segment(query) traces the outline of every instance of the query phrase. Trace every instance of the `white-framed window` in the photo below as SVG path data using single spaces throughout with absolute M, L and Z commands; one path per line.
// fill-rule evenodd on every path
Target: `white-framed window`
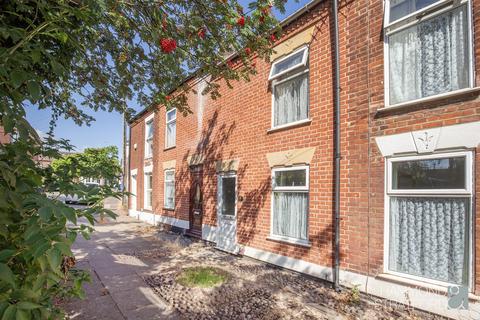
M 166 124 L 165 143 L 165 148 L 170 148 L 175 146 L 176 144 L 176 109 L 172 109 L 166 112 Z
M 237 191 L 237 178 L 236 173 L 232 172 L 227 172 L 218 174 L 218 212 L 220 215 L 234 217 L 236 214 L 236 203 L 237 199 L 236 195 Z
M 145 122 L 145 158 L 149 158 L 153 156 L 153 144 L 154 130 L 154 126 L 153 117 L 151 118 Z
M 152 210 L 153 200 L 153 176 L 151 171 L 149 171 L 144 173 L 144 208 L 148 210 Z
M 471 285 L 470 273 L 472 240 L 471 214 L 473 191 L 472 171 L 473 167 L 472 152 L 461 152 L 392 158 L 388 158 L 386 162 L 387 178 L 386 193 L 385 258 L 386 272 L 418 280 L 430 282 L 441 285 L 457 284 L 462 285 Z
M 385 12 L 385 101 L 387 106 L 425 99 L 435 96 L 445 95 L 459 90 L 471 88 L 473 84 L 472 32 L 470 4 L 469 0 L 450 1 L 446 0 L 386 0 Z
M 293 124 L 308 120 L 309 114 L 309 80 L 308 57 L 308 47 L 304 46 L 285 57 L 275 61 L 272 65 L 269 77 L 271 81 L 272 93 L 272 128 L 276 128 Z
M 173 169 L 169 169 L 164 171 L 164 207 L 168 209 L 174 209 L 175 205 L 175 170 Z
M 308 244 L 308 224 L 309 190 L 309 166 L 295 166 L 293 167 L 272 168 L 272 202 L 271 207 L 272 217 L 270 238 L 302 244 Z

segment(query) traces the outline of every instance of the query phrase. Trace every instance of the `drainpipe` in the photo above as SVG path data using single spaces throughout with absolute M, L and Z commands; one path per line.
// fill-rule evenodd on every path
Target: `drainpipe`
M 334 112 L 335 116 L 334 141 L 335 158 L 334 207 L 334 232 L 335 236 L 334 243 L 334 264 L 333 273 L 334 289 L 340 291 L 339 277 L 340 259 L 340 180 L 340 162 L 341 158 L 340 141 L 340 74 L 339 51 L 338 3 L 338 0 L 332 0 L 332 9 L 334 33 L 333 41 L 334 51 Z

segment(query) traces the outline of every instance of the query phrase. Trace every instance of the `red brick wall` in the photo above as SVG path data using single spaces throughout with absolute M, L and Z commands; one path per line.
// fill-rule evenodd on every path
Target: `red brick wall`
M 340 15 L 342 104 L 342 176 L 341 203 L 342 223 L 341 242 L 342 268 L 360 273 L 375 275 L 383 272 L 384 216 L 384 193 L 385 183 L 384 160 L 375 142 L 375 137 L 455 124 L 466 123 L 480 120 L 480 101 L 477 93 L 469 94 L 436 102 L 425 103 L 386 112 L 379 111 L 384 105 L 384 61 L 383 22 L 383 2 L 376 0 L 359 0 L 343 4 Z M 480 1 L 473 0 L 474 33 L 474 54 L 477 60 L 480 56 L 480 33 L 476 32 L 480 27 Z M 480 175 L 477 169 L 475 179 L 476 190 L 480 190 L 479 179 Z M 476 277 L 476 291 L 480 291 L 480 279 Z M 480 63 L 475 64 L 475 74 L 480 73 Z M 480 266 L 480 261 L 477 257 L 474 275 Z M 477 154 L 475 163 L 478 169 L 480 158 Z M 480 230 L 476 227 L 476 239 L 478 239 Z M 476 86 L 480 86 L 480 79 L 476 77 Z M 475 225 L 480 226 L 478 218 Z M 480 208 L 477 201 L 476 208 Z
M 5 134 L 5 131 L 3 127 L 1 125 L 0 127 L 0 144 L 3 144 L 10 143 L 10 136 L 7 134 Z
M 216 183 L 215 160 L 239 159 L 238 182 L 238 195 L 245 199 L 237 205 L 238 241 L 242 244 L 326 266 L 332 264 L 333 180 L 333 81 L 332 22 L 330 18 L 330 2 L 322 2 L 288 27 L 282 40 L 315 24 L 316 30 L 309 52 L 310 80 L 310 124 L 271 133 L 267 132 L 271 125 L 271 92 L 267 81 L 270 64 L 257 60 L 258 74 L 249 82 L 235 83 L 233 91 L 222 85 L 220 98 L 214 101 L 205 95 L 203 113 L 198 107 L 198 95 L 190 94 L 189 105 L 194 113 L 185 117 L 177 113 L 177 136 L 175 148 L 164 151 L 165 109 L 160 107 L 155 117 L 153 209 L 155 213 L 188 220 L 190 175 L 186 160 L 189 155 L 201 153 L 204 157 L 204 223 L 212 225 L 216 224 Z M 375 137 L 421 129 L 480 120 L 480 105 L 478 94 L 470 94 L 441 101 L 413 106 L 387 112 L 379 110 L 384 107 L 384 82 L 383 1 L 377 0 L 342 1 L 340 11 L 341 120 L 341 268 L 363 274 L 377 275 L 383 271 L 384 213 L 384 160 L 375 142 Z M 270 227 L 271 173 L 266 157 L 266 153 L 306 147 L 316 147 L 315 154 L 310 166 L 309 238 L 313 245 L 309 248 L 268 240 Z M 132 150 L 130 168 L 138 170 L 138 211 L 143 207 L 143 166 L 144 116 L 132 125 L 132 146 L 137 142 L 137 150 Z M 176 211 L 163 210 L 163 162 L 176 159 Z M 480 0 L 473 0 L 474 31 L 480 27 Z M 474 46 L 475 57 L 480 57 L 480 32 L 475 32 Z M 476 188 L 480 191 L 479 174 L 476 173 Z M 475 65 L 476 74 L 480 74 L 480 62 Z M 476 280 L 476 288 L 480 291 L 480 279 Z M 480 266 L 480 258 L 476 259 L 476 267 Z M 475 166 L 480 169 L 479 156 Z M 480 85 L 478 77 L 475 84 Z

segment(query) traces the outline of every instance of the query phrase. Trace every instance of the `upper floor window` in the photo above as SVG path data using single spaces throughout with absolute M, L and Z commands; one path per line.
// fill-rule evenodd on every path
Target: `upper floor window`
M 468 0 L 462 0 L 453 3 L 445 0 L 389 0 L 385 11 L 387 24 L 385 29 L 386 53 L 386 84 L 386 105 L 393 105 L 447 93 L 471 87 L 473 82 L 472 76 L 471 41 L 471 23 Z
M 145 157 L 147 158 L 152 157 L 153 153 L 153 142 L 154 132 L 153 119 L 146 121 L 145 128 Z
M 166 129 L 165 148 L 167 148 L 174 147 L 176 143 L 176 109 L 173 109 L 166 112 Z
M 308 119 L 309 95 L 309 81 L 308 58 L 308 47 L 302 47 L 289 55 L 273 63 L 269 77 L 272 82 L 273 103 L 272 118 L 272 127 L 274 128 L 294 123 Z

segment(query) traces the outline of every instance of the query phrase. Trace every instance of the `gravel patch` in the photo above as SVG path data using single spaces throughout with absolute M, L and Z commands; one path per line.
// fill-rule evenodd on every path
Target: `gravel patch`
M 314 319 L 442 319 L 441 317 L 422 312 L 408 307 L 347 289 L 340 293 L 333 290 L 330 284 L 323 281 L 248 258 L 231 255 L 215 249 L 211 245 L 175 234 L 162 231 L 154 235 L 159 246 L 130 252 L 136 257 L 155 261 L 155 273 L 144 277 L 144 281 L 164 300 L 180 314 L 183 319 L 193 320 L 212 319 L 258 319 L 267 320 L 290 319 L 308 320 Z M 229 275 L 226 281 L 211 288 L 185 287 L 176 280 L 183 268 L 200 266 L 219 268 Z

